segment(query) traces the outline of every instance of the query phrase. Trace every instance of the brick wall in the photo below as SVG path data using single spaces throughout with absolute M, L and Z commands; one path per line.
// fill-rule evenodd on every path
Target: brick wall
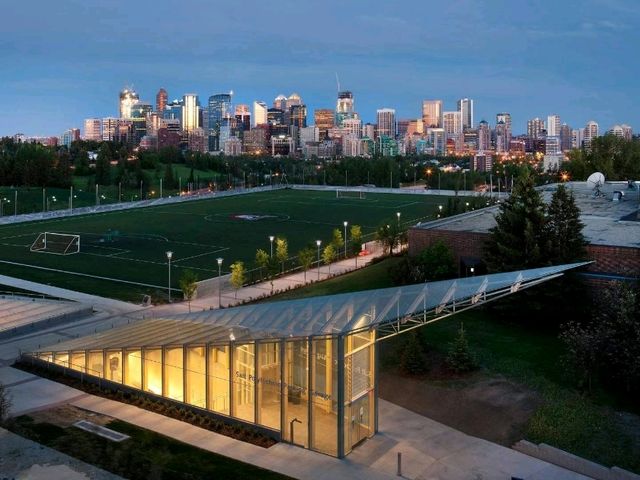
M 458 264 L 461 257 L 482 257 L 482 245 L 488 237 L 488 233 L 412 228 L 408 230 L 409 251 L 410 255 L 416 255 L 425 248 L 440 239 L 451 248 Z M 588 259 L 596 262 L 588 268 L 589 272 L 629 277 L 637 277 L 640 273 L 640 248 L 599 245 L 587 245 L 587 251 Z

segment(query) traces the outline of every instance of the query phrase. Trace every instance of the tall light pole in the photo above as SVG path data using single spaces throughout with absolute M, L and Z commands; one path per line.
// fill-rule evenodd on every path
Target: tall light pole
M 221 282 L 220 278 L 221 276 L 221 267 L 223 262 L 223 258 L 219 257 L 218 259 L 217 257 L 218 273 L 218 308 L 221 308 Z
M 397 221 L 398 229 L 400 228 L 400 222 L 401 212 L 398 212 L 396 213 L 397 217 Z
M 275 238 L 274 236 L 269 236 L 270 244 L 270 258 L 274 257 L 273 256 L 273 242 Z
M 317 250 L 317 271 L 318 281 L 320 278 L 320 250 L 321 240 L 316 240 Z
M 344 254 L 345 260 L 347 257 L 347 230 L 348 222 L 346 221 L 343 222 L 344 230 Z
M 169 303 L 171 303 L 172 302 L 171 297 L 171 261 L 173 253 L 172 251 L 166 251 L 166 256 L 168 260 L 168 291 Z

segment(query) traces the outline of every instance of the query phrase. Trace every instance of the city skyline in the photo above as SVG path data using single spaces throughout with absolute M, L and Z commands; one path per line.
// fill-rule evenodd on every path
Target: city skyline
M 424 99 L 443 99 L 445 111 L 455 110 L 457 100 L 467 97 L 475 100 L 475 124 L 484 119 L 491 123 L 497 112 L 511 112 L 515 133 L 525 132 L 528 119 L 559 113 L 563 121 L 575 127 L 593 119 L 605 128 L 624 122 L 638 129 L 640 114 L 631 102 L 639 67 L 628 61 L 640 36 L 634 26 L 640 18 L 640 8 L 631 1 L 587 0 L 578 8 L 548 3 L 511 2 L 507 7 L 461 0 L 437 8 L 417 2 L 406 2 L 401 11 L 389 4 L 370 9 L 362 1 L 346 5 L 330 0 L 320 8 L 288 2 L 209 5 L 186 1 L 177 9 L 175 4 L 159 3 L 150 8 L 116 2 L 110 4 L 67 2 L 61 6 L 37 1 L 12 6 L 5 14 L 6 28 L 2 34 L 0 54 L 5 68 L 0 82 L 1 100 L 11 114 L 0 119 L 0 134 L 56 135 L 68 128 L 81 126 L 84 118 L 117 115 L 117 102 L 104 92 L 118 92 L 126 85 L 132 84 L 142 99 L 153 104 L 159 87 L 167 89 L 170 100 L 195 91 L 202 99 L 216 93 L 235 91 L 234 103 L 268 102 L 279 93 L 298 92 L 304 97 L 309 113 L 321 108 L 334 108 L 337 89 L 335 74 L 339 74 L 341 89 L 354 91 L 356 108 L 365 122 L 374 122 L 378 108 L 395 108 L 397 118 L 419 118 Z M 155 28 L 133 28 L 130 18 L 139 18 Z M 211 17 L 225 19 L 211 28 Z

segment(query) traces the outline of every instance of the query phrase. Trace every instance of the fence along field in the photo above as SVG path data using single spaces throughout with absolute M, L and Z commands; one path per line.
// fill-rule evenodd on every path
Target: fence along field
M 333 228 L 343 229 L 343 222 L 361 225 L 364 234 L 371 236 L 380 224 L 397 220 L 396 212 L 401 212 L 401 223 L 408 225 L 433 217 L 438 205 L 446 202 L 446 198 L 417 195 L 368 194 L 364 198 L 336 196 L 335 191 L 278 190 L 267 192 L 121 211 L 11 225 L 0 227 L 0 260 L 29 266 L 19 268 L 22 278 L 38 281 L 42 271 L 30 267 L 40 267 L 103 277 L 165 288 L 167 281 L 167 261 L 165 251 L 172 251 L 172 284 L 176 289 L 182 269 L 192 269 L 203 279 L 218 276 L 216 258 L 224 257 L 223 274 L 235 260 L 243 260 L 249 269 L 253 266 L 256 249 L 270 250 L 269 235 L 285 237 L 288 241 L 290 255 L 294 255 L 305 246 L 320 238 L 325 246 L 330 241 Z M 80 253 L 72 255 L 49 255 L 31 252 L 30 247 L 43 231 L 80 236 Z M 65 286 L 65 272 L 58 275 L 47 274 L 48 282 L 58 286 Z M 82 286 L 89 292 L 95 282 L 87 278 Z M 11 275 L 11 264 L 3 263 L 2 270 Z

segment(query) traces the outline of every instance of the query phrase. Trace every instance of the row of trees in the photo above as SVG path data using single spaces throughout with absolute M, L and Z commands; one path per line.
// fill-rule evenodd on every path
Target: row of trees
M 59 151 L 36 144 L 19 144 L 7 139 L 1 139 L 0 144 L 0 185 L 9 186 L 31 186 L 68 188 L 71 184 L 71 160 L 67 151 Z
M 567 171 L 572 179 L 579 180 L 586 180 L 589 175 L 596 171 L 601 171 L 608 180 L 640 180 L 640 138 L 635 138 L 629 141 L 607 133 L 607 135 L 593 139 L 588 149 L 574 150 L 569 155 L 569 162 L 563 163 L 562 168 Z

